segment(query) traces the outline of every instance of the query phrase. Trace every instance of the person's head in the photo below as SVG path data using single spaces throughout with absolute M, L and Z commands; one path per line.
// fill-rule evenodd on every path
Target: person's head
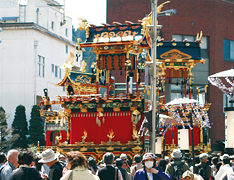
M 122 167 L 123 163 L 123 160 L 121 158 L 117 158 L 116 161 L 116 166 L 118 167 Z
M 216 165 L 215 170 L 218 171 L 219 171 L 220 167 L 222 166 L 222 162 L 218 162 Z
M 172 160 L 167 156 L 166 155 L 165 159 L 167 162 L 168 163 Z
M 113 153 L 109 152 L 108 152 L 104 154 L 103 159 L 105 164 L 113 164 L 114 158 L 115 157 Z
M 19 165 L 25 165 L 25 164 L 29 166 L 31 166 L 31 165 L 34 160 L 34 158 L 35 154 L 29 149 L 21 149 L 20 151 L 19 149 L 18 160 Z
M 127 162 L 124 162 L 123 160 L 122 167 L 123 169 L 127 170 L 128 166 Z
M 145 153 L 143 157 L 142 163 L 146 168 L 150 169 L 154 166 L 155 166 L 156 161 L 155 156 L 153 153 Z
M 127 162 L 127 155 L 123 153 L 120 155 L 120 158 L 125 162 Z
M 212 157 L 212 160 L 211 161 L 213 165 L 216 165 L 217 164 L 219 160 L 218 157 Z
M 194 178 L 194 174 L 190 171 L 189 170 L 185 171 L 182 175 L 182 180 L 193 180 Z
M 81 152 L 77 151 L 71 151 L 67 153 L 66 152 L 67 162 L 67 168 L 71 170 L 75 168 L 76 167 L 80 166 L 83 167 L 88 168 L 88 163 L 87 159 Z
M 8 150 L 7 158 L 8 162 L 9 162 L 15 166 L 16 168 L 18 165 L 18 154 L 19 152 L 17 150 L 13 149 L 9 151 Z
M 207 153 L 203 153 L 199 155 L 200 160 L 201 162 L 205 162 L 206 163 L 208 159 L 208 154 Z
M 222 163 L 223 165 L 228 164 L 230 164 L 230 156 L 227 154 L 223 154 L 225 155 L 221 156 Z
M 0 153 L 0 164 L 4 165 L 3 164 L 5 163 L 6 159 L 6 155 L 4 153 Z
M 43 151 L 41 155 L 42 159 L 41 159 L 37 162 L 42 163 L 43 163 L 47 165 L 49 167 L 50 167 L 58 161 L 58 159 L 59 153 L 53 153 L 55 152 L 51 149 L 45 149 L 47 150 Z
M 136 163 L 140 163 L 141 161 L 141 155 L 138 154 L 134 156 L 134 160 Z
M 171 152 L 171 157 L 176 160 L 176 159 L 180 159 L 182 156 L 180 149 L 174 149 L 172 153 Z
M 166 165 L 169 163 L 164 159 L 160 159 L 159 164 L 160 166 L 163 170 L 164 172 L 166 168 Z
M 160 154 L 156 154 L 157 158 L 156 156 L 156 161 L 158 162 L 162 159 L 162 155 Z

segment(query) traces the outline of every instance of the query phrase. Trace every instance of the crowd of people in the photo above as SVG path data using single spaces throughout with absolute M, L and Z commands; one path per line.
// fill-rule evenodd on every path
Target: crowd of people
M 190 158 L 190 154 L 187 153 L 183 155 L 179 149 L 174 149 L 171 154 L 171 158 L 168 157 L 162 158 L 160 154 L 156 155 L 152 153 L 146 153 L 142 156 L 136 154 L 132 160 L 124 153 L 117 157 L 111 152 L 104 153 L 103 159 L 99 163 L 92 157 L 86 158 L 85 155 L 78 151 L 71 151 L 65 154 L 56 153 L 51 149 L 47 149 L 40 154 L 35 154 L 29 149 L 19 149 L 21 150 L 12 149 L 7 153 L 7 157 L 4 153 L 0 153 L 0 180 L 234 180 L 234 156 L 214 154 L 209 155 L 204 152 L 195 158 L 196 163 L 194 167 L 192 165 L 193 160 Z

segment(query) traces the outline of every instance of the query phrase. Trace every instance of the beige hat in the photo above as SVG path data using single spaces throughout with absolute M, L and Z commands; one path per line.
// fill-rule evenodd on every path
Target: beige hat
M 182 156 L 180 149 L 174 149 L 172 153 L 171 154 L 172 157 L 175 158 L 181 158 Z
M 184 178 L 189 177 L 194 178 L 194 174 L 190 171 L 188 170 L 183 173 L 182 178 Z
M 53 153 L 55 152 L 51 149 L 45 149 L 47 150 L 43 151 L 41 155 L 42 159 L 41 159 L 37 162 L 42 163 L 46 163 L 51 162 L 57 159 L 59 155 L 59 153 Z

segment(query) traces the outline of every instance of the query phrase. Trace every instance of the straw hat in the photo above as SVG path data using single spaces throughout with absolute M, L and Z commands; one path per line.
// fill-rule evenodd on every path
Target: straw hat
M 46 163 L 51 162 L 57 159 L 60 154 L 58 153 L 53 153 L 55 152 L 51 149 L 45 149 L 47 150 L 43 151 L 41 155 L 42 159 L 37 162 L 42 163 Z

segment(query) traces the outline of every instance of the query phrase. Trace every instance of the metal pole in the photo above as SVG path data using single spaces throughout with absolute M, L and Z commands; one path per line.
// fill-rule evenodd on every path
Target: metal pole
M 152 88 L 152 95 L 153 99 L 152 104 L 152 145 L 151 143 L 152 149 L 152 153 L 155 153 L 155 140 L 156 134 L 155 130 L 156 126 L 156 111 L 157 107 L 156 102 L 156 65 L 157 51 L 156 53 L 157 43 L 156 45 L 157 41 L 157 0 L 151 0 L 152 6 L 152 16 L 153 34 L 152 42 L 151 53 L 151 58 L 153 62 L 153 71 Z
M 193 130 L 193 126 L 192 113 L 189 113 L 190 122 L 191 130 L 190 128 L 191 134 L 191 140 L 192 150 L 193 164 L 193 171 L 194 173 L 195 162 L 194 149 L 194 145 Z

